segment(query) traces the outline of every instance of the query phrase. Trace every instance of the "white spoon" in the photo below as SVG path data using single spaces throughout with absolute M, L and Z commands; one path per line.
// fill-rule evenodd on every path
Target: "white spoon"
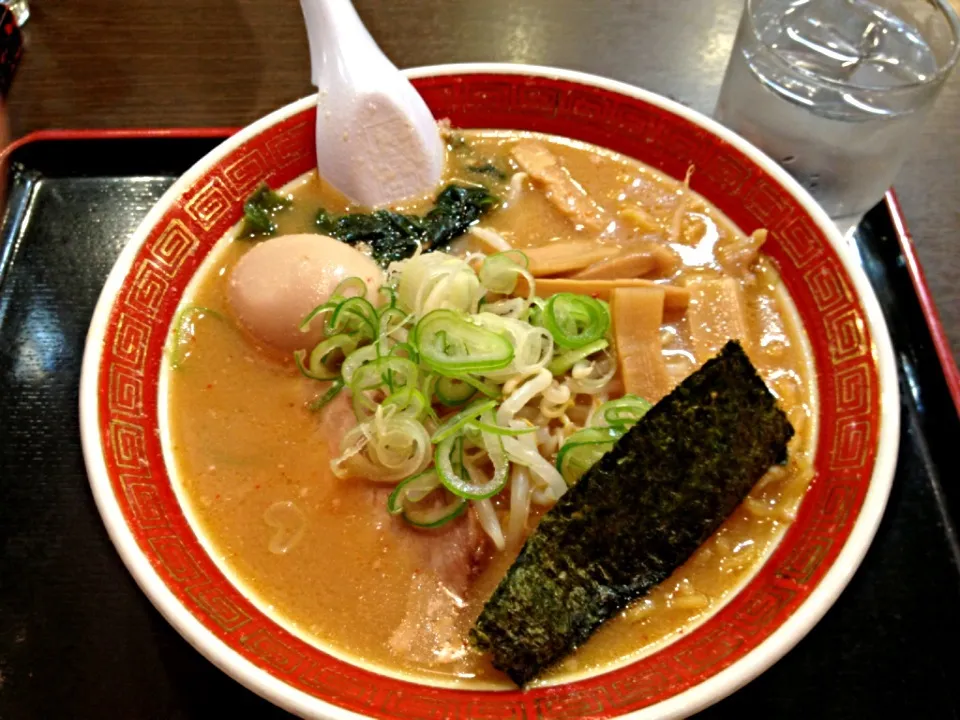
M 316 137 L 318 170 L 324 178 L 354 202 L 371 207 L 383 206 L 432 192 L 439 182 L 444 162 L 444 147 L 435 120 L 423 100 L 410 83 L 384 55 L 365 28 L 349 0 L 301 0 L 310 46 L 313 82 L 318 89 Z

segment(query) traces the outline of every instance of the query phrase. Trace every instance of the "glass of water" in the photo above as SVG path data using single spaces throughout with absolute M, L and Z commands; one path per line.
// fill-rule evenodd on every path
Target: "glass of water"
M 18 25 L 22 27 L 24 23 L 28 20 L 30 15 L 29 0 L 4 0 L 4 4 L 6 4 L 13 14 Z
M 754 143 L 790 172 L 818 201 L 843 230 L 853 227 L 889 188 L 940 89 L 960 54 L 960 21 L 947 0 L 746 0 L 731 60 L 727 68 L 715 114 L 718 120 Z

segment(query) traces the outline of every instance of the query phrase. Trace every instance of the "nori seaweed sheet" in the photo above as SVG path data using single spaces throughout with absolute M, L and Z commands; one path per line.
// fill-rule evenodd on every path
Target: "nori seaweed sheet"
M 474 646 L 491 652 L 493 664 L 522 686 L 588 639 L 603 622 L 663 581 L 715 532 L 772 464 L 786 461 L 786 444 L 795 431 L 738 343 L 732 341 L 656 405 L 544 516 L 486 605 L 470 633 Z

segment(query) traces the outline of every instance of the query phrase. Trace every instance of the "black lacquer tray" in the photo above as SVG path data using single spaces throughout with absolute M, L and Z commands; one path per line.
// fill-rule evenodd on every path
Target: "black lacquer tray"
M 225 130 L 94 133 L 50 132 L 32 135 L 9 148 L 1 177 L 6 180 L 7 204 L 0 231 L 0 719 L 67 718 L 281 717 L 285 714 L 219 672 L 168 625 L 137 587 L 112 546 L 94 504 L 83 463 L 78 426 L 78 383 L 86 330 L 103 281 L 137 224 L 172 181 L 230 132 Z M 775 718 L 960 717 L 956 646 L 960 638 L 960 553 L 954 521 L 960 511 L 956 446 L 960 439 L 960 382 L 895 199 L 892 195 L 870 212 L 855 235 L 857 249 L 886 314 L 898 360 L 903 400 L 900 457 L 893 492 L 878 535 L 856 576 L 830 612 L 792 652 L 748 686 L 701 714 L 700 718 Z

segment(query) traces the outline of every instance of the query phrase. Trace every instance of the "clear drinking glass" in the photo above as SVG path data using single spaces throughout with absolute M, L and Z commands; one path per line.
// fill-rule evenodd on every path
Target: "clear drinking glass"
M 28 0 L 7 0 L 3 3 L 6 4 L 13 14 L 19 26 L 22 26 L 29 19 L 30 13 L 29 3 Z
M 843 230 L 853 226 L 888 190 L 944 81 L 960 54 L 960 21 L 947 0 L 746 0 L 731 59 L 727 68 L 715 114 L 718 120 L 754 143 L 790 172 L 818 201 Z

